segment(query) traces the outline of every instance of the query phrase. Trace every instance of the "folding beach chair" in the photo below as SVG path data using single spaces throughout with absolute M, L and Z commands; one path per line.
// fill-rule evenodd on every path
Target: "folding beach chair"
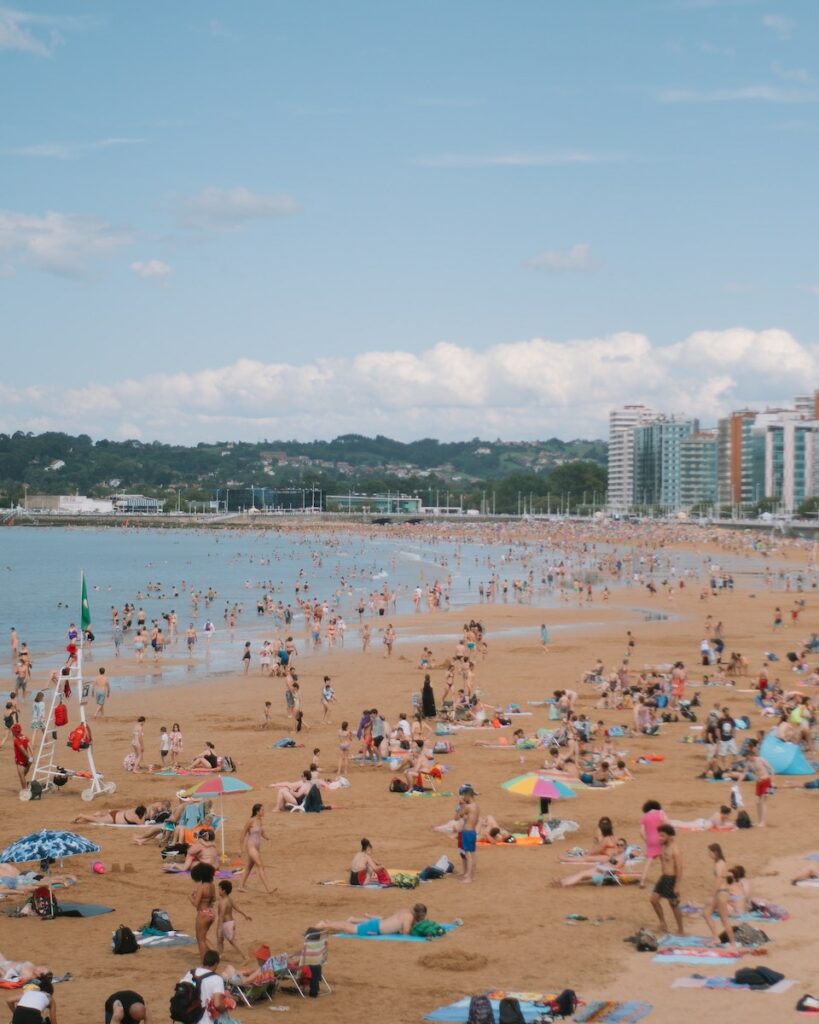
M 249 1008 L 255 1003 L 265 1000 L 272 1002 L 277 983 L 277 974 L 271 969 L 265 971 L 259 979 L 251 984 L 242 984 L 236 981 L 228 983 L 228 993 L 238 1001 L 242 1002 Z
M 300 996 L 306 998 L 304 989 L 309 981 L 309 988 L 317 994 L 322 982 L 328 992 L 333 992 L 326 976 L 326 963 L 328 955 L 328 936 L 313 932 L 308 932 L 305 937 L 302 949 L 298 957 L 291 957 L 286 953 L 271 958 L 270 962 L 277 979 L 293 985 Z

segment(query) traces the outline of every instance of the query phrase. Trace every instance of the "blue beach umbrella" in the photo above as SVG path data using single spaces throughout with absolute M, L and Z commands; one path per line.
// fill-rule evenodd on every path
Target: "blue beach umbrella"
M 15 841 L 0 852 L 0 863 L 22 863 L 46 860 L 50 858 L 56 860 L 88 853 L 99 852 L 101 848 L 93 842 L 82 836 L 72 832 L 43 829 Z

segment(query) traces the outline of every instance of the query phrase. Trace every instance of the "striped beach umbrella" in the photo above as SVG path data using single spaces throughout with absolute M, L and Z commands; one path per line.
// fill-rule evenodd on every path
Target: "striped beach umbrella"
M 223 864 L 226 860 L 225 847 L 225 829 L 226 819 L 224 815 L 223 797 L 252 790 L 252 786 L 231 775 L 220 774 L 207 777 L 184 791 L 183 795 L 190 798 L 203 799 L 214 796 L 218 796 L 220 801 L 220 813 L 221 857 Z
M 575 798 L 576 794 L 572 788 L 559 780 L 550 778 L 535 772 L 531 772 L 513 778 L 502 784 L 502 788 L 510 792 L 521 795 L 537 797 L 548 800 L 562 800 Z

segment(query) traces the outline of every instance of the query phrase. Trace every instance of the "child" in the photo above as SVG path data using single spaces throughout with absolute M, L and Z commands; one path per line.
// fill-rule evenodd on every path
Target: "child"
M 39 731 L 44 733 L 45 729 L 45 703 L 43 691 L 38 691 L 35 695 L 32 709 L 31 730 L 33 734 Z
M 168 732 L 167 727 L 163 726 L 160 729 L 160 754 L 161 762 L 164 768 L 166 758 L 170 752 L 170 738 Z
M 181 730 L 178 723 L 173 723 L 172 729 L 169 738 L 170 745 L 171 765 L 176 766 L 179 762 L 180 756 L 183 749 L 183 740 Z
M 223 880 L 218 883 L 217 912 L 217 949 L 221 956 L 225 940 L 244 958 L 245 954 L 235 942 L 236 923 L 233 917 L 234 912 L 238 912 L 248 921 L 253 920 L 234 901 L 231 894 L 233 889 L 232 883 L 227 880 Z
M 352 744 L 353 736 L 348 723 L 345 719 L 341 724 L 338 734 L 339 742 L 339 758 L 337 774 L 341 776 L 347 776 L 349 769 L 349 750 Z
M 312 757 L 310 768 L 314 774 L 320 774 L 321 770 L 319 764 L 320 748 L 313 748 L 313 752 Z
M 260 729 L 266 729 L 271 723 L 271 711 L 272 703 L 269 701 L 265 701 L 262 717 L 260 724 Z
M 332 720 L 329 719 L 330 705 L 336 701 L 335 695 L 331 683 L 330 676 L 324 676 L 324 683 L 321 695 L 321 703 L 323 710 L 323 721 L 328 723 Z

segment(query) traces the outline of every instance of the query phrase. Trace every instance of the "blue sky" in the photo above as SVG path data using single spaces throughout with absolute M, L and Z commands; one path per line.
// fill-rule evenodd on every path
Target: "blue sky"
M 4 7 L 0 1 L 0 151 L 0 328 L 7 358 L 0 390 L 0 430 L 80 429 L 101 436 L 185 441 L 327 436 L 350 430 L 403 437 L 601 435 L 610 405 L 637 399 L 709 419 L 738 404 L 776 402 L 819 384 L 816 168 L 819 163 L 819 6 L 811 0 L 632 0 L 628 2 L 283 2 L 119 4 L 65 0 Z

